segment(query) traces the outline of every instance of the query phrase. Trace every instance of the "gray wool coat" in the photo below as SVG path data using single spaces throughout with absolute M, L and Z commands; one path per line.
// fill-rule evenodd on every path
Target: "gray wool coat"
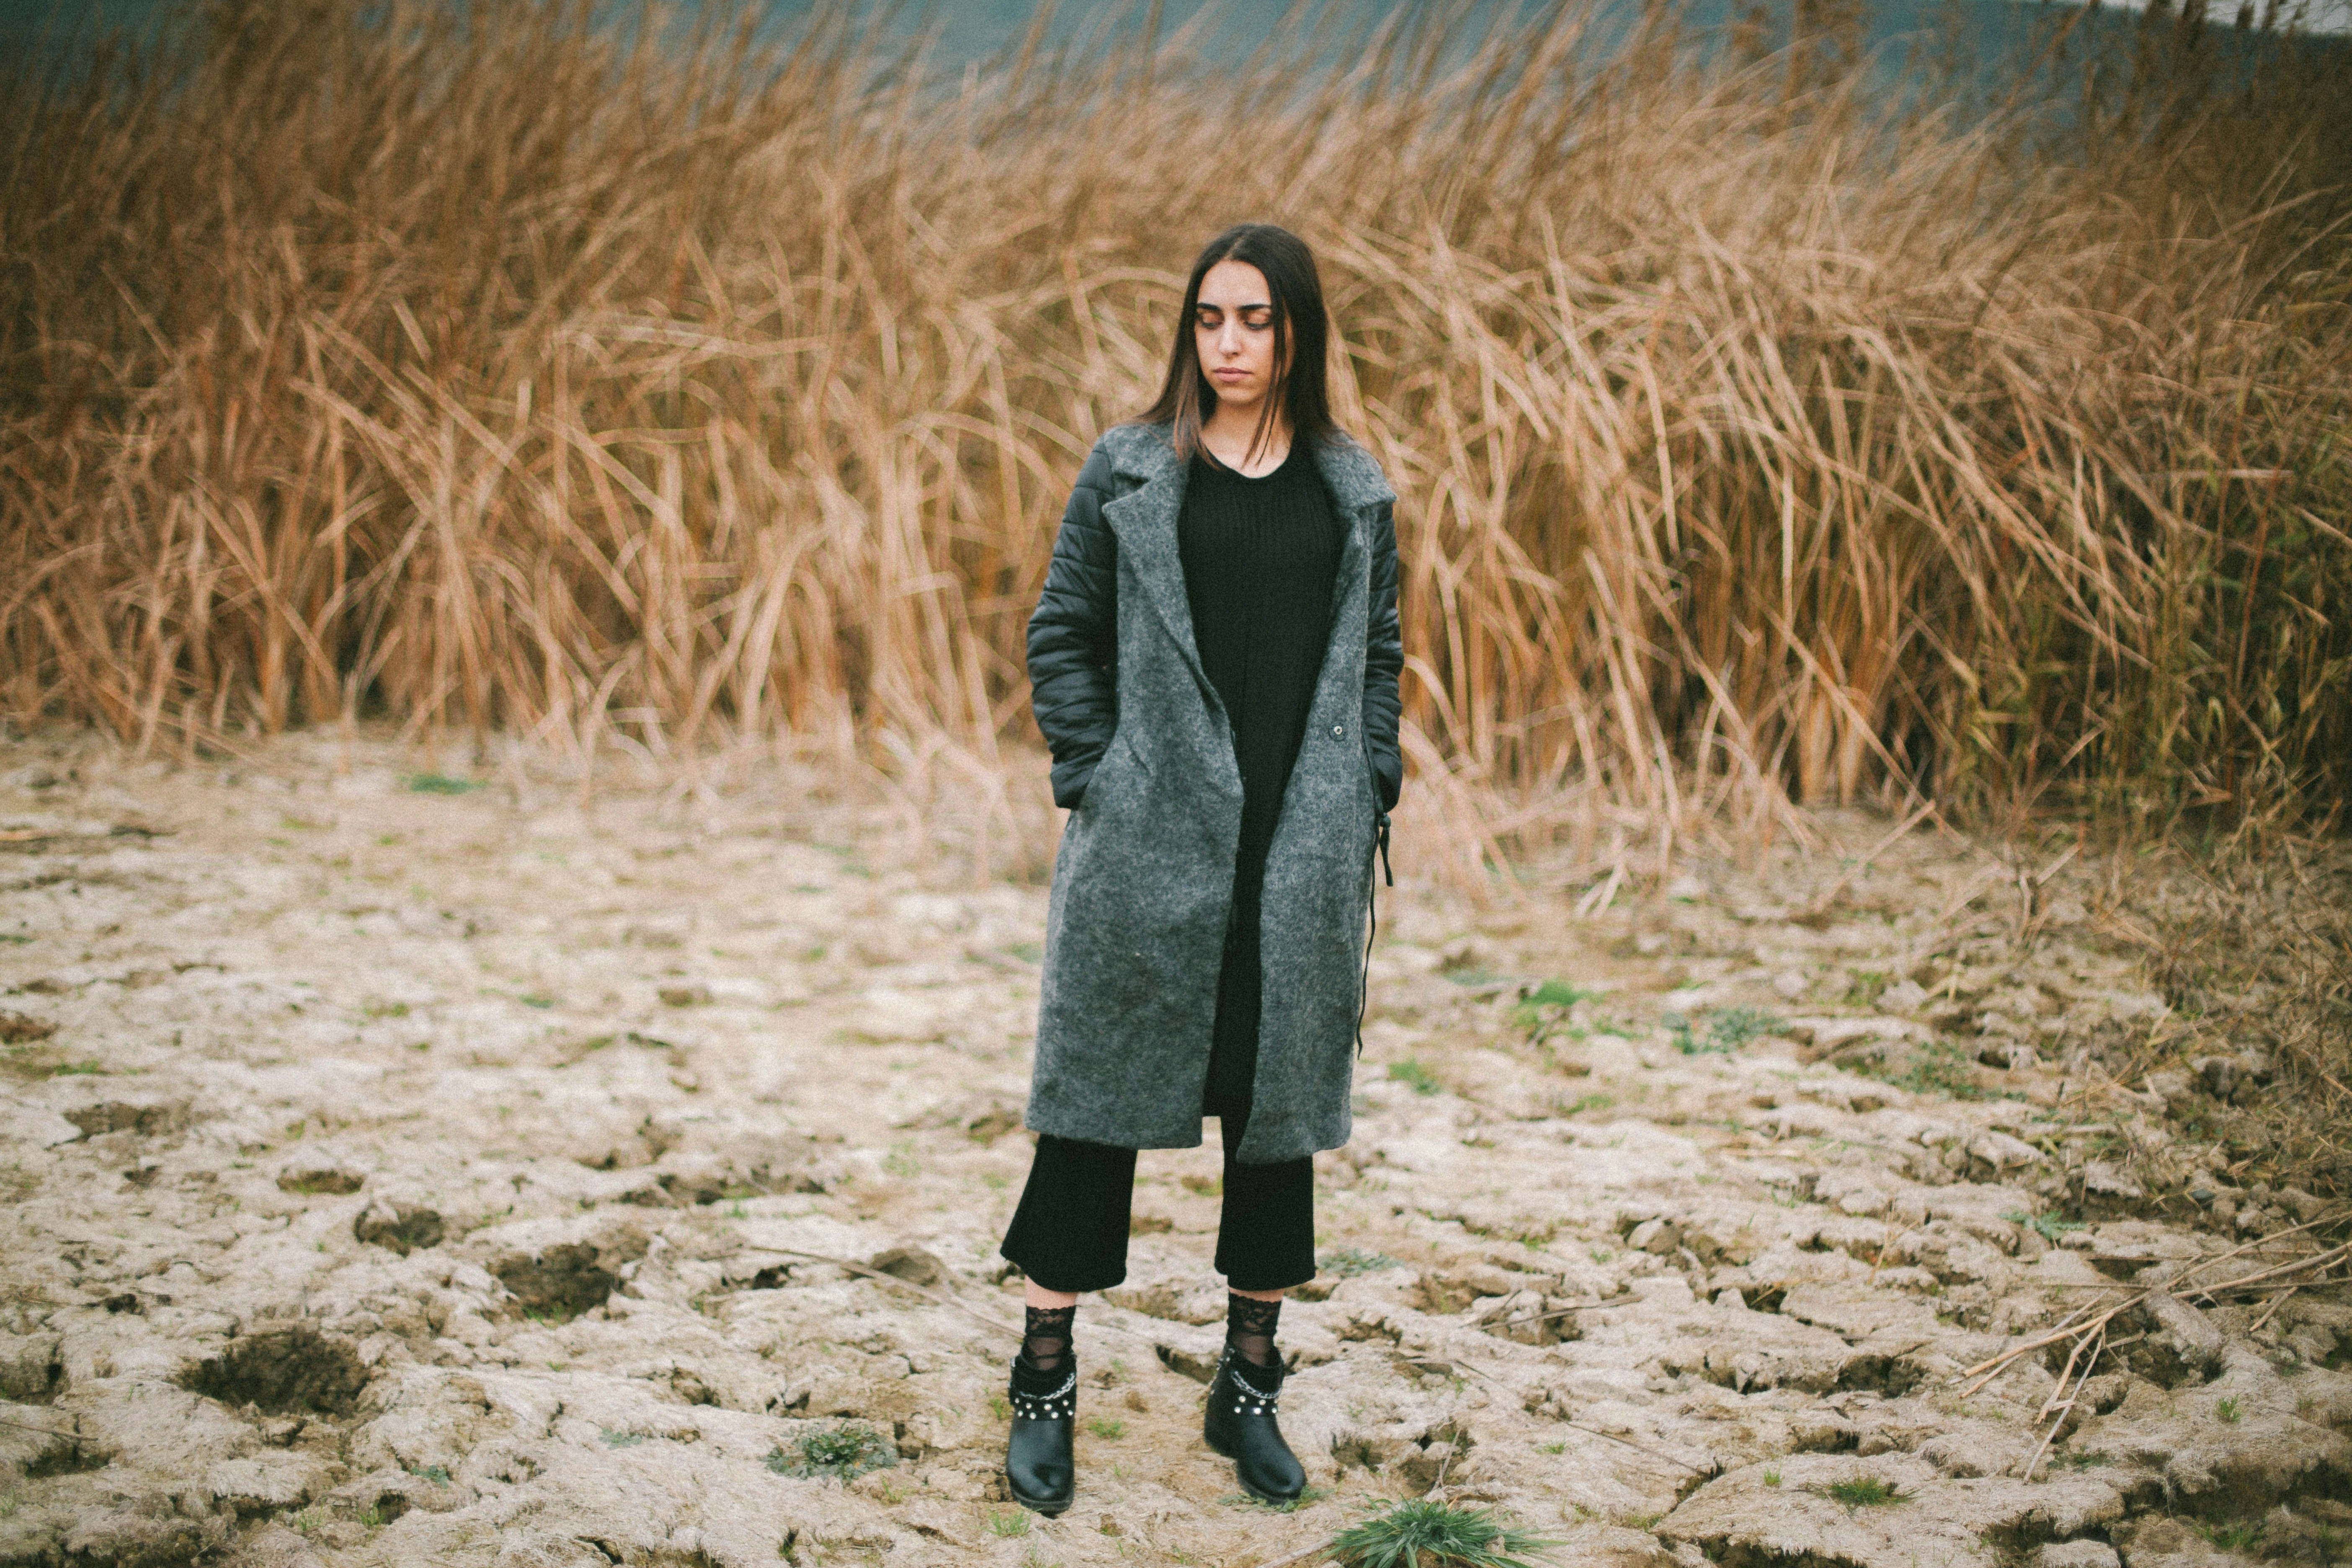
M 1070 805 L 1050 889 L 1038 1032 L 1025 1125 L 1039 1132 L 1129 1148 L 1189 1147 L 1202 1142 L 1202 1105 L 1239 838 L 1244 795 L 1227 714 L 1198 657 L 1177 543 L 1187 466 L 1175 456 L 1167 426 L 1125 426 L 1103 436 L 1079 474 L 1029 640 L 1034 703 L 1054 754 L 1056 802 Z M 1252 1109 L 1238 1160 L 1270 1164 L 1344 1144 L 1349 1135 L 1352 1068 L 1376 840 L 1401 781 L 1392 492 L 1369 452 L 1341 437 L 1314 453 L 1343 532 L 1327 649 L 1267 859 L 1262 899 L 1263 998 Z

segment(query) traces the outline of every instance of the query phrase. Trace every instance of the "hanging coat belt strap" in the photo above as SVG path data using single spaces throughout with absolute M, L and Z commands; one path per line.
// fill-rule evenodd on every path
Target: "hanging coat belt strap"
M 1360 1058 L 1363 1049 L 1362 1026 L 1369 1002 L 1369 963 L 1377 932 L 1377 888 L 1368 894 L 1368 931 L 1362 973 L 1360 980 L 1360 1008 L 1356 1029 L 1357 1056 Z M 1391 826 L 1389 815 L 1383 811 L 1378 820 L 1376 844 L 1386 886 L 1393 888 L 1393 877 L 1390 860 Z

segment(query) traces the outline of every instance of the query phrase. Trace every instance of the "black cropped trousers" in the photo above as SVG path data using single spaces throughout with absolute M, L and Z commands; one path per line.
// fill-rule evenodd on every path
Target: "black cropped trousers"
M 1027 1181 L 1000 1252 L 1032 1281 L 1046 1289 L 1076 1293 L 1112 1288 L 1125 1281 L 1137 1151 L 1040 1134 Z M 1312 1157 L 1264 1165 L 1241 1163 L 1234 1158 L 1247 1127 L 1246 1109 L 1213 1107 L 1207 1113 L 1219 1115 L 1224 1147 L 1220 1226 L 1214 1265 L 1234 1290 L 1274 1290 L 1306 1283 L 1315 1275 Z

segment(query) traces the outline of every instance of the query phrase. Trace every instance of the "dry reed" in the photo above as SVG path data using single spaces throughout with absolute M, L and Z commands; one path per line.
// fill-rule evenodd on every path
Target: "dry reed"
M 1073 60 L 1036 46 L 944 85 L 875 55 L 837 14 L 782 55 L 717 28 L 685 40 L 603 33 L 572 4 L 431 5 L 219 3 L 152 52 L 124 51 L 72 90 L 18 82 L 0 117 L 7 310 L 0 321 L 0 708 L 20 724 L 66 717 L 157 747 L 385 715 L 414 734 L 502 727 L 583 754 L 614 742 L 666 756 L 782 730 L 887 761 L 955 752 L 982 768 L 1029 731 L 1021 641 L 1069 480 L 1092 437 L 1145 400 L 1192 249 L 1229 220 L 1275 217 L 1317 245 L 1339 319 L 1338 405 L 1400 487 L 1410 760 L 1465 868 L 1564 826 L 1584 860 L 1622 859 L 1633 823 L 1772 829 L 1794 801 L 1922 801 L 1975 813 L 2062 805 L 2126 823 L 2325 818 L 2352 776 L 2351 264 L 2341 229 L 2347 98 L 2294 47 L 2270 56 L 2269 95 L 2156 93 L 2190 47 L 2064 120 L 2012 114 L 1962 122 L 1880 110 L 1823 51 L 1695 51 L 1664 9 L 1602 69 L 1580 47 L 1591 21 L 1567 5 L 1482 41 L 1440 26 L 1391 29 L 1307 77 L 1271 62 L 1213 81 L 1172 44 Z

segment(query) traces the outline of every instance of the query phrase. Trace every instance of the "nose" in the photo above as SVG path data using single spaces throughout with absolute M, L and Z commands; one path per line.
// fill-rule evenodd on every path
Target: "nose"
M 1239 325 L 1230 315 L 1219 329 L 1217 345 L 1220 354 L 1225 357 L 1234 357 L 1240 353 L 1242 347 Z

